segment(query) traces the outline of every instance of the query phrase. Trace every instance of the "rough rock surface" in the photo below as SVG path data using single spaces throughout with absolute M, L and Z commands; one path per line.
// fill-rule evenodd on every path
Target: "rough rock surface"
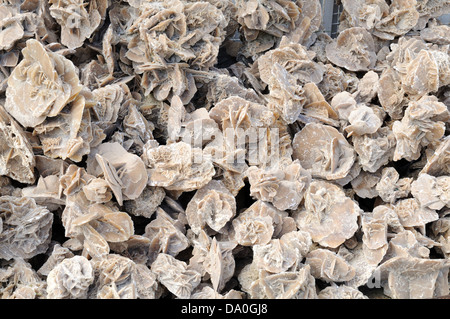
M 332 37 L 323 30 L 321 0 L 0 0 L 0 299 L 349 299 L 392 298 L 413 299 L 444 298 L 449 295 L 450 235 L 450 28 L 440 16 L 450 13 L 450 0 L 341 0 L 338 35 Z

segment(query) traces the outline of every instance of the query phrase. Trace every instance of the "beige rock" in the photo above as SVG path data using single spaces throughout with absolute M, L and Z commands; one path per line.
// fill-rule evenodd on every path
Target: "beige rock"
M 345 91 L 349 86 L 348 79 L 346 76 L 345 72 L 338 67 L 336 67 L 329 63 L 324 64 L 324 71 L 323 80 L 317 85 L 324 97 L 325 97 L 326 101 L 330 102 L 334 96 L 341 92 Z
M 370 299 L 360 291 L 354 288 L 344 285 L 340 285 L 342 286 L 331 286 L 327 287 L 319 292 L 318 294 L 318 298 L 321 299 Z
M 7 50 L 11 49 L 14 45 L 16 41 L 20 40 L 24 35 L 24 28 L 22 24 L 22 17 L 17 15 L 20 15 L 18 7 L 9 5 L 3 4 L 0 8 L 0 14 L 2 22 L 0 36 L 0 50 Z
M 87 171 L 96 177 L 102 174 L 115 196 L 119 204 L 122 205 L 124 200 L 135 199 L 139 197 L 146 186 L 148 181 L 148 174 L 144 163 L 141 158 L 134 154 L 128 153 L 119 143 L 103 143 L 95 149 L 91 151 L 88 158 Z
M 82 46 L 85 40 L 90 37 L 93 32 L 100 26 L 101 22 L 105 19 L 106 11 L 108 5 L 106 0 L 96 0 L 87 2 L 87 3 L 82 0 L 65 0 L 61 1 L 49 0 L 50 8 L 49 8 L 51 16 L 61 25 L 61 43 L 72 49 Z
M 299 18 L 302 6 L 300 1 L 287 2 L 282 0 L 270 1 L 256 1 L 236 1 L 238 22 L 243 26 L 244 34 L 247 40 L 255 40 L 260 32 L 264 32 L 277 37 L 281 37 L 285 33 L 291 31 L 294 27 L 296 22 Z
M 400 36 L 405 34 L 415 26 L 418 22 L 420 14 L 416 9 L 416 0 L 393 0 L 389 7 L 389 12 L 379 21 L 375 25 L 373 34 L 378 37 L 382 39 L 393 40 L 395 37 Z
M 389 11 L 389 7 L 387 3 L 383 0 L 370 1 L 362 0 L 353 1 L 349 0 L 342 1 L 343 9 L 343 15 L 344 15 L 341 19 L 341 24 L 347 25 L 353 27 L 362 27 L 368 30 L 372 30 L 377 22 L 378 23 Z
M 287 271 L 300 264 L 309 251 L 312 245 L 312 241 L 309 233 L 302 231 L 293 231 L 286 233 L 278 239 L 272 239 L 267 245 L 254 245 L 253 248 L 254 253 L 253 257 L 253 261 L 257 267 L 271 273 L 281 273 Z
M 450 172 L 450 158 L 449 154 L 450 144 L 450 137 L 446 136 L 442 140 L 438 142 L 436 149 L 427 157 L 427 162 L 421 171 L 421 173 L 426 173 L 431 175 L 438 176 L 442 174 L 446 174 Z
M 157 187 L 147 186 L 142 192 L 140 196 L 134 200 L 128 200 L 124 201 L 124 206 L 129 214 L 137 216 L 142 216 L 148 218 L 152 216 L 163 201 L 166 196 L 166 193 L 163 188 Z
M 168 190 L 173 190 L 190 191 L 198 189 L 206 185 L 212 178 L 215 172 L 211 157 L 198 148 L 193 148 L 188 144 L 184 142 L 179 142 L 168 145 L 164 145 L 153 147 L 149 144 L 144 145 L 144 152 L 142 156 L 145 164 L 149 167 L 148 176 L 148 181 L 150 186 L 156 186 L 163 187 Z
M 146 142 L 154 139 L 153 133 L 154 127 L 153 123 L 147 120 L 134 103 L 130 103 L 127 107 L 125 102 L 122 107 L 124 108 L 128 108 L 128 112 L 123 119 L 124 133 L 125 138 L 129 140 L 125 141 L 130 144 L 129 150 L 134 153 L 139 155 L 143 153 L 143 148 Z
M 377 265 L 381 262 L 385 255 L 388 249 L 388 240 L 387 236 L 388 232 L 388 224 L 386 218 L 380 216 L 374 217 L 373 214 L 368 214 L 366 213 L 362 215 L 361 222 L 361 228 L 363 232 L 362 243 L 363 241 L 363 251 L 368 262 L 372 265 Z
M 378 183 L 375 188 L 379 195 L 384 201 L 389 203 L 393 203 L 400 198 L 404 198 L 408 196 L 411 190 L 411 186 L 412 178 L 399 178 L 399 173 L 392 167 L 387 167 L 382 169 L 380 179 Z
M 250 194 L 258 199 L 272 203 L 277 209 L 282 210 L 290 209 L 295 211 L 302 200 L 305 192 L 308 187 L 311 180 L 311 176 L 307 171 L 303 169 L 298 160 L 297 160 L 292 163 L 284 167 L 274 168 L 268 170 L 261 169 L 254 166 L 250 167 L 246 172 L 251 186 L 250 189 Z
M 258 279 L 252 283 L 250 295 L 252 299 L 317 299 L 317 294 L 315 288 L 315 279 L 310 273 L 310 266 L 306 265 L 298 271 L 288 272 L 284 272 L 277 274 L 272 274 L 262 271 Z
M 210 117 L 216 121 L 223 132 L 230 127 L 236 130 L 239 128 L 245 130 L 251 127 L 257 128 L 260 127 L 267 127 L 275 122 L 274 114 L 264 106 L 260 104 L 245 100 L 242 98 L 236 96 L 232 96 L 217 103 L 214 108 L 211 109 L 209 113 Z
M 261 201 L 257 201 L 246 210 L 233 219 L 232 223 L 234 234 L 234 240 L 244 246 L 250 246 L 260 244 L 267 244 L 271 239 L 274 232 L 274 220 L 272 216 L 275 217 L 278 212 L 274 207 Z
M 60 263 L 65 259 L 74 257 L 74 254 L 67 248 L 63 247 L 59 244 L 55 244 L 51 253 L 51 254 L 44 264 L 38 269 L 37 273 L 44 276 L 48 276 L 51 270 L 52 270 Z
M 196 193 L 187 206 L 186 211 L 186 216 L 191 229 L 196 234 L 207 225 L 208 227 L 219 233 L 236 214 L 236 201 L 234 197 L 221 181 L 213 180 L 196 192 Z
M 400 257 L 408 257 L 423 258 L 428 259 L 430 254 L 430 250 L 426 246 L 419 242 L 416 236 L 412 231 L 408 230 L 404 230 L 396 234 L 389 242 L 389 248 L 386 254 L 386 259 L 402 256 Z
M 384 126 L 379 128 L 377 132 L 360 136 L 353 136 L 352 140 L 354 149 L 358 156 L 358 162 L 363 170 L 372 173 L 374 173 L 393 159 L 396 143 L 395 136 L 389 127 Z
M 10 115 L 6 111 L 0 104 L 0 138 L 3 144 L 1 148 L 0 174 L 3 175 L 8 176 L 20 182 L 30 184 L 34 183 L 36 177 L 34 176 L 35 159 L 31 145 L 26 136 L 24 131 Z
M 150 248 L 151 244 L 152 244 L 150 239 L 141 235 L 133 234 L 126 240 L 122 242 L 110 243 L 109 242 L 109 246 L 112 252 L 125 256 L 129 258 L 136 263 L 140 264 L 145 265 L 149 264 L 152 256 L 152 252 Z
M 94 179 L 94 176 L 87 173 L 85 169 L 78 166 L 73 164 L 69 165 L 62 175 L 60 176 L 59 181 L 60 186 L 64 195 L 72 195 L 78 192 L 91 181 Z
M 347 121 L 349 120 L 349 116 L 351 112 L 355 110 L 357 107 L 357 103 L 353 95 L 346 91 L 345 91 L 337 93 L 335 96 L 334 95 L 331 101 L 331 105 L 336 111 L 340 120 Z
M 394 68 L 388 67 L 381 73 L 379 80 L 377 84 L 377 95 L 380 103 L 384 110 L 394 119 L 401 119 L 403 114 L 403 108 L 406 103 L 404 99 L 404 95 L 405 93 L 400 80 L 400 76 Z
M 186 105 L 196 92 L 195 81 L 188 69 L 190 65 L 200 69 L 207 69 L 216 63 L 219 47 L 225 36 L 224 28 L 226 24 L 226 20 L 221 10 L 207 2 L 185 2 L 174 0 L 166 3 L 159 2 L 147 3 L 139 7 L 140 15 L 126 31 L 131 37 L 125 57 L 133 62 L 133 67 L 138 74 L 142 74 L 141 84 L 145 89 L 145 95 L 152 93 L 157 100 L 162 101 L 175 95 L 179 96 Z M 206 21 L 199 24 L 198 21 Z M 166 63 L 166 59 L 172 62 Z M 169 20 L 165 18 L 172 16 Z
M 61 217 L 62 222 L 65 229 L 65 236 L 72 238 L 77 239 L 81 242 L 86 253 L 94 257 L 101 257 L 107 255 L 110 250 L 108 242 L 123 242 L 128 240 L 134 232 L 134 225 L 132 219 L 127 213 L 121 212 L 114 206 L 110 207 L 103 204 L 95 203 L 91 203 L 86 197 L 82 191 L 66 197 L 66 205 Z
M 108 129 L 110 125 L 114 124 L 118 118 L 119 112 L 125 97 L 125 92 L 121 85 L 117 84 L 111 84 L 99 88 L 92 91 L 93 97 L 96 102 L 91 110 L 92 116 L 92 121 L 99 122 L 98 125 L 104 129 Z
M 447 0 L 440 2 L 417 0 L 416 8 L 420 15 L 418 25 L 417 23 L 416 28 L 421 29 L 425 28 L 426 25 L 430 18 L 440 17 L 442 14 L 446 14 L 450 12 L 450 4 Z
M 295 29 L 290 32 L 287 36 L 290 41 L 297 43 L 301 43 L 306 46 L 308 45 L 311 38 L 320 28 L 322 20 L 322 7 L 321 2 L 316 0 L 311 1 L 301 0 L 301 8 L 300 17 L 297 21 Z
M 90 180 L 88 184 L 82 187 L 82 189 L 87 199 L 93 202 L 102 203 L 109 202 L 112 198 L 112 194 L 111 190 L 108 185 L 105 179 L 99 178 L 95 178 Z
M 64 196 L 62 193 L 62 188 L 60 185 L 60 177 L 56 175 L 51 175 L 43 177 L 39 177 L 36 186 L 30 186 L 22 189 L 22 196 L 32 198 L 35 200 L 38 205 L 46 206 L 49 210 L 54 210 L 61 206 L 65 204 Z
M 217 103 L 209 112 L 209 116 L 217 122 L 223 134 L 215 134 L 215 139 L 205 147 L 205 151 L 212 155 L 215 164 L 229 172 L 242 174 L 249 165 L 266 165 L 271 166 L 275 165 L 285 157 L 289 157 L 292 153 L 291 138 L 287 129 L 280 116 L 264 105 L 246 100 L 237 96 L 232 96 Z
M 412 95 L 422 96 L 431 92 L 436 92 L 439 87 L 439 67 L 431 52 L 427 50 L 421 50 L 419 54 L 410 62 L 405 66 L 405 74 L 402 78 L 402 85 L 405 93 Z
M 374 198 L 379 195 L 377 189 L 376 191 L 376 186 L 380 179 L 379 174 L 362 171 L 356 178 L 351 181 L 352 188 L 359 197 L 364 198 Z
M 152 272 L 156 274 L 158 281 L 177 297 L 181 299 L 186 299 L 190 297 L 193 290 L 200 284 L 201 276 L 197 271 L 189 269 L 185 262 L 178 260 L 171 256 L 163 253 L 160 253 L 152 265 L 151 268 Z
M 350 124 L 343 129 L 347 132 L 347 137 L 355 135 L 361 136 L 367 134 L 372 134 L 376 133 L 382 124 L 382 120 L 374 113 L 373 109 L 363 104 L 359 104 L 357 107 L 348 114 L 348 120 Z
M 297 223 L 297 227 L 301 230 L 309 232 L 313 241 L 319 243 L 321 246 L 335 248 L 353 236 L 358 228 L 357 220 L 360 213 L 359 206 L 348 197 L 340 187 L 325 181 L 313 180 L 305 195 L 305 207 L 296 211 L 294 217 Z
M 74 101 L 61 110 L 57 116 L 45 119 L 42 123 L 35 126 L 33 134 L 38 136 L 41 141 L 42 147 L 45 155 L 54 158 L 70 159 L 76 162 L 80 162 L 83 156 L 89 153 L 90 149 L 90 143 L 93 138 L 90 122 L 90 114 L 86 107 L 86 98 L 80 93 Z
M 210 255 L 212 239 L 204 230 L 201 230 L 198 235 L 188 229 L 186 233 L 186 237 L 188 238 L 189 242 L 193 248 L 192 251 L 192 256 L 189 260 L 189 268 L 195 270 L 200 273 L 202 277 L 209 278 L 209 274 L 207 270 L 208 264 L 209 259 L 210 261 Z
M 278 0 L 274 1 L 260 0 L 256 1 L 236 1 L 238 22 L 242 27 L 246 42 L 241 51 L 244 56 L 257 56 L 272 48 L 278 42 L 281 37 L 285 36 L 292 42 L 306 45 L 310 39 L 314 32 L 318 31 L 322 17 L 322 12 L 320 2 L 315 0 L 311 1 L 297 0 L 299 1 L 290 1 Z
M 427 28 L 420 31 L 420 34 L 421 38 L 428 42 L 437 43 L 435 44 L 443 45 L 450 44 L 450 27 L 447 25 L 436 25 Z
M 149 238 L 151 242 L 150 253 L 151 253 L 150 262 L 154 260 L 159 253 L 168 254 L 172 256 L 176 256 L 180 252 L 189 246 L 188 240 L 185 234 L 185 230 L 178 225 L 175 220 L 170 217 L 162 208 L 158 208 L 156 214 L 156 218 L 151 221 L 145 228 L 145 232 L 143 236 Z
M 345 259 L 339 256 L 335 253 L 329 250 L 320 248 L 312 251 L 306 256 L 305 264 L 311 266 L 311 274 L 317 279 L 321 279 L 328 282 L 335 282 L 348 281 L 354 278 L 355 274 L 355 269 L 345 261 Z
M 421 50 L 426 50 L 427 48 L 426 42 L 421 39 L 417 37 L 410 37 L 412 38 L 404 37 L 400 37 L 397 43 L 392 43 L 390 46 L 391 52 L 386 56 L 386 60 L 389 62 L 390 66 L 394 67 L 398 71 L 403 71 L 402 69 L 405 65 L 409 64 L 410 61 L 416 57 Z
M 355 160 L 355 155 L 354 150 L 342 134 L 334 128 L 326 125 L 312 123 L 306 125 L 303 129 L 294 136 L 293 143 L 293 150 L 294 148 L 293 158 L 299 160 L 303 168 L 311 172 L 312 177 L 324 178 L 328 180 L 334 180 L 344 178 L 349 172 Z
M 287 123 L 291 123 L 295 121 L 301 112 L 305 101 L 302 85 L 309 83 L 319 83 L 323 78 L 323 69 L 321 65 L 313 61 L 305 48 L 297 43 L 289 43 L 287 39 L 283 39 L 278 48 L 270 51 L 259 58 L 257 63 L 261 80 L 269 86 L 270 91 L 269 98 L 270 98 L 269 107 L 280 112 L 283 118 Z M 291 64 L 295 62 L 295 69 Z
M 363 214 L 361 219 L 362 225 L 362 230 L 364 234 L 363 237 L 363 243 L 370 249 L 377 249 L 388 244 L 387 235 L 387 221 L 382 218 L 376 218 L 372 215 L 366 213 Z
M 212 70 L 209 73 L 197 81 L 204 81 L 207 86 L 207 91 L 206 95 L 207 103 L 204 107 L 208 110 L 217 103 L 232 96 L 238 96 L 244 99 L 254 102 L 259 103 L 263 102 L 262 98 L 257 94 L 253 88 L 246 88 L 237 77 L 224 73 Z M 249 72 L 245 70 L 240 72 L 247 74 Z M 238 67 L 236 64 L 229 67 Z
M 441 246 L 437 247 L 437 250 L 441 252 L 445 258 L 448 258 L 450 251 L 450 219 L 448 216 L 448 210 L 443 216 L 436 221 L 431 224 L 432 233 L 435 239 Z
M 388 232 L 391 233 L 397 233 L 401 232 L 405 229 L 404 228 L 401 223 L 399 217 L 394 210 L 394 207 L 391 205 L 378 205 L 380 206 L 376 206 L 373 210 L 373 218 L 378 219 L 382 219 L 386 221 L 388 226 Z
M 94 280 L 94 276 L 93 269 L 88 259 L 82 256 L 75 256 L 73 257 L 64 259 L 64 260 L 51 270 L 47 277 L 47 298 L 52 299 L 85 299 L 87 296 L 87 290 Z
M 368 250 L 367 247 L 365 248 L 363 243 L 359 242 L 355 247 L 351 249 L 347 249 L 344 245 L 339 248 L 337 255 L 344 259 L 349 266 L 354 270 L 354 275 L 352 279 L 348 281 L 344 282 L 345 285 L 353 288 L 357 288 L 367 284 L 368 282 L 372 282 L 378 280 L 376 271 L 378 263 L 381 258 L 380 257 L 385 251 L 384 247 L 377 250 Z
M 449 294 L 450 216 L 449 174 L 450 71 L 448 27 L 440 16 L 450 13 L 450 0 L 342 0 L 336 39 L 330 36 L 322 19 L 324 0 L 172 0 L 162 1 L 0 0 L 0 138 L 4 142 L 0 156 L 0 298 L 11 299 L 75 298 L 92 299 L 290 299 L 440 298 Z
M 311 82 L 303 86 L 304 91 L 304 95 L 306 99 L 303 109 L 302 114 L 308 118 L 311 118 L 332 126 L 338 126 L 338 115 L 335 110 L 325 99 L 321 91 L 315 83 Z
M 445 131 L 445 127 L 444 123 L 450 118 L 450 114 L 446 106 L 442 103 L 434 96 L 424 96 L 416 102 L 410 102 L 402 120 L 394 122 L 392 129 L 397 141 L 394 157 L 394 161 L 404 158 L 408 160 L 414 160 L 419 159 L 421 148 L 434 143 L 444 136 Z
M 343 67 L 350 71 L 366 71 L 373 68 L 376 62 L 376 57 L 374 43 L 371 34 L 367 32 L 364 28 L 358 27 L 352 27 L 341 32 L 336 40 L 326 46 L 326 50 L 329 61 L 341 67 Z
M 48 209 L 35 203 L 34 199 L 25 197 L 3 196 L 0 199 L 0 218 L 2 221 L 2 230 L 0 233 L 0 258 L 7 260 L 16 259 L 20 258 L 26 260 L 43 253 L 47 250 L 51 239 L 51 232 L 54 216 Z
M 36 40 L 31 39 L 27 41 L 26 46 L 22 51 L 24 58 L 13 71 L 8 80 L 8 87 L 6 91 L 6 100 L 5 109 L 12 116 L 24 127 L 34 127 L 42 122 L 48 117 L 56 117 L 68 103 L 74 100 L 82 88 L 79 82 L 77 70 L 71 61 L 59 54 L 47 51 L 41 43 Z
M 448 260 L 442 259 L 424 259 L 412 257 L 395 257 L 382 264 L 379 268 L 381 284 L 384 289 L 384 294 L 394 299 L 423 299 L 441 296 L 448 294 L 448 280 L 447 280 L 449 265 Z
M 379 77 L 377 73 L 373 71 L 368 71 L 361 79 L 358 84 L 358 88 L 356 92 L 352 93 L 358 103 L 369 103 L 377 94 L 378 87 Z
M 46 289 L 47 285 L 45 280 L 42 280 L 40 276 L 36 272 L 29 263 L 20 258 L 14 260 L 12 264 L 2 268 L 0 272 L 0 280 L 2 283 L 2 287 L 0 287 L 0 293 L 3 299 L 43 299 L 47 297 Z
M 216 291 L 220 291 L 224 288 L 226 283 L 233 277 L 235 270 L 235 260 L 232 251 L 236 246 L 236 243 L 228 241 L 218 241 L 214 237 L 211 242 L 209 253 L 206 257 L 205 264 L 206 262 L 205 270 L 209 273 L 213 287 Z
M 268 244 L 264 245 L 253 245 L 253 260 L 256 264 L 257 267 L 271 273 L 278 273 L 286 271 L 290 268 L 295 261 L 295 256 L 283 247 L 280 239 L 272 239 Z
M 141 264 L 137 264 L 128 258 L 114 254 L 108 254 L 105 258 L 99 259 L 92 259 L 91 263 L 94 274 L 95 287 L 89 292 L 90 298 L 97 299 L 154 299 L 160 296 L 156 275 L 146 266 Z
M 410 198 L 401 200 L 395 205 L 394 210 L 398 216 L 401 223 L 404 227 L 415 227 L 424 226 L 429 223 L 435 221 L 439 218 L 438 214 L 433 210 L 424 207 L 420 207 L 419 203 L 415 198 Z
M 450 176 L 444 176 L 436 177 L 426 174 L 420 174 L 418 178 L 411 184 L 411 194 L 420 202 L 421 206 L 436 210 L 440 210 L 445 206 L 450 206 L 450 192 L 449 194 Z

